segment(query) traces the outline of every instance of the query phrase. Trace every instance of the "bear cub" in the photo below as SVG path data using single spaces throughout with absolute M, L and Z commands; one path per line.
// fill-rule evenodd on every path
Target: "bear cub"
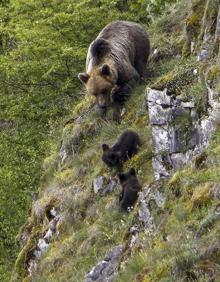
M 117 142 L 110 148 L 107 144 L 102 144 L 103 153 L 102 158 L 103 161 L 110 167 L 115 167 L 118 169 L 122 168 L 122 166 L 123 162 L 130 158 L 135 154 L 138 152 L 138 147 L 141 146 L 141 142 L 139 137 L 137 133 L 131 130 L 126 130 L 119 138 Z
M 122 191 L 119 197 L 119 204 L 121 209 L 127 211 L 128 211 L 129 208 L 133 207 L 138 197 L 138 193 L 141 189 L 141 186 L 136 175 L 135 169 L 133 168 L 132 168 L 126 173 L 119 173 L 118 176 L 122 187 Z

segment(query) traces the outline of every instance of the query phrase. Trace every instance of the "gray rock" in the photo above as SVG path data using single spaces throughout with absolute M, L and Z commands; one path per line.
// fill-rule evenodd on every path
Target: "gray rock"
M 148 206 L 149 205 L 145 202 L 142 202 L 140 206 L 140 208 L 138 212 L 138 218 L 140 222 L 144 225 L 144 229 L 153 230 L 154 228 L 153 218 Z
M 188 159 L 186 157 L 184 153 L 174 153 L 176 154 L 172 154 L 170 158 L 171 158 L 172 166 L 176 168 L 174 169 L 180 169 L 185 165 L 186 165 Z
M 198 69 L 194 69 L 193 72 L 193 73 L 196 77 L 198 73 Z
M 159 155 L 155 155 L 152 159 L 152 166 L 154 170 L 155 178 L 155 180 L 159 180 L 161 178 L 169 178 L 171 175 L 171 171 L 168 169 L 167 168 L 164 163 L 164 157 L 163 159 L 162 155 L 158 154 Z
M 123 245 L 120 245 L 116 247 L 112 250 L 105 256 L 104 260 L 107 261 L 117 260 L 121 254 L 123 250 Z
M 197 144 L 199 144 L 200 140 L 200 134 L 197 127 L 193 128 L 192 127 L 191 134 L 191 135 L 189 139 L 188 146 L 189 149 L 194 149 Z
M 93 187 L 94 193 L 99 193 L 99 191 L 102 196 L 108 195 L 106 194 L 113 192 L 117 184 L 117 182 L 113 179 L 107 179 L 103 176 L 97 177 L 99 178 L 94 179 L 93 183 Z
M 140 207 L 138 213 L 138 219 L 140 223 L 141 223 L 143 227 L 145 232 L 151 232 L 155 230 L 155 225 L 153 215 L 151 211 L 150 204 L 152 201 L 156 203 L 157 208 L 163 208 L 165 204 L 165 197 L 159 190 L 161 185 L 156 182 L 154 185 L 149 186 L 145 186 L 139 196 Z
M 194 108 L 195 107 L 195 103 L 193 102 L 181 102 L 181 107 L 186 108 Z
M 193 41 L 191 41 L 190 47 L 191 53 L 193 53 L 195 49 L 195 42 Z
M 180 130 L 175 130 L 175 128 L 171 128 L 169 135 L 170 135 L 170 153 L 178 153 L 185 149 L 185 138 L 182 138 L 184 133 L 182 135 Z
M 56 231 L 56 226 L 60 218 L 60 217 L 58 214 L 56 217 L 52 219 L 49 223 L 49 230 L 50 228 L 53 233 Z
M 45 211 L 44 207 L 40 201 L 35 201 L 33 204 L 33 210 L 37 220 L 37 223 L 41 223 L 40 222 L 43 216 Z
M 50 229 L 49 228 L 44 237 L 44 238 L 47 243 L 49 243 L 53 235 L 53 231 Z
M 79 116 L 75 121 L 77 124 L 81 124 L 82 123 L 84 119 L 83 116 Z
M 152 164 L 155 174 L 156 181 L 157 179 L 170 177 L 174 171 L 181 168 L 192 160 L 197 154 L 201 154 L 207 147 L 215 131 L 218 120 L 220 120 L 220 103 L 218 99 L 219 94 L 213 90 L 207 85 L 209 107 L 207 116 L 200 120 L 192 102 L 181 101 L 181 97 L 174 99 L 166 94 L 166 89 L 162 91 L 147 88 L 146 93 L 149 112 L 149 118 L 152 130 L 152 136 L 154 151 L 154 155 L 152 160 Z
M 33 276 L 33 275 L 37 268 L 37 264 L 34 260 L 30 260 L 30 262 L 28 264 L 28 272 L 30 277 Z
M 218 204 L 215 208 L 215 209 L 214 211 L 215 215 L 217 215 L 219 219 L 220 215 L 220 204 Z
M 197 58 L 198 61 L 203 61 L 207 59 L 208 55 L 209 55 L 208 50 L 204 49 L 203 48 Z
M 151 199 L 155 201 L 156 205 L 160 208 L 164 208 L 165 204 L 165 200 L 166 200 L 164 195 L 157 189 L 153 189 L 151 192 L 150 197 L 151 195 Z
M 103 176 L 101 176 L 97 178 L 95 179 L 94 179 L 93 183 L 93 187 L 94 193 L 98 193 L 102 188 L 103 190 L 103 184 L 104 186 L 105 177 Z
M 44 239 L 39 239 L 37 246 L 42 253 L 43 253 L 48 249 L 49 245 Z
M 156 154 L 169 151 L 169 146 L 170 148 L 169 141 L 169 135 L 167 126 L 152 126 L 152 133 L 153 145 L 155 149 L 155 152 Z
M 154 104 L 160 105 L 171 106 L 172 104 L 172 97 L 167 95 L 167 91 L 166 89 L 163 91 L 159 91 L 149 88 L 147 88 L 148 101 L 149 103 L 152 102 Z
M 169 117 L 169 109 L 165 108 L 164 110 L 161 105 L 159 105 L 155 104 L 155 107 L 151 107 L 150 106 L 149 111 L 153 111 L 154 112 L 150 113 L 150 124 L 153 125 L 166 125 Z
M 33 253 L 33 257 L 28 261 L 28 270 L 29 276 L 30 278 L 35 274 L 33 273 L 37 270 L 37 266 L 43 254 L 46 252 L 50 245 L 51 241 L 53 237 L 56 232 L 57 226 L 57 224 L 62 218 L 53 207 L 50 211 L 50 215 L 53 217 L 50 221 L 48 225 L 48 229 L 43 238 L 39 238 L 37 244 Z
M 65 147 L 63 141 L 60 148 L 59 156 L 60 158 L 60 163 L 62 166 L 65 162 L 68 156 L 68 154 Z
M 216 5 L 212 3 L 212 5 L 214 5 L 216 6 L 211 8 L 214 9 L 218 10 L 218 14 L 216 20 L 216 26 L 214 31 L 213 28 L 213 24 L 214 22 L 212 17 L 208 18 L 208 17 L 205 19 L 204 24 L 205 28 L 204 29 L 204 33 L 203 40 L 201 46 L 201 50 L 198 56 L 198 61 L 202 61 L 207 60 L 210 58 L 213 53 L 215 44 L 219 44 L 218 39 L 219 41 L 220 33 L 220 6 L 216 1 Z M 212 7 L 208 7 L 208 9 L 210 8 Z
M 36 266 L 37 264 L 37 259 L 38 261 L 41 257 L 42 252 L 38 250 L 35 250 L 34 253 Z M 33 259 L 33 261 L 34 261 L 34 260 Z
M 110 180 L 110 181 L 104 189 L 101 194 L 103 195 L 101 196 L 105 196 L 110 193 L 113 192 L 117 184 L 117 182 L 115 180 L 111 179 Z
M 130 229 L 130 234 L 135 235 L 139 230 L 137 226 L 132 226 Z
M 99 282 L 112 282 L 117 273 L 119 264 L 119 259 L 123 251 L 124 247 L 122 245 L 118 245 L 120 246 L 117 246 L 107 254 L 105 258 L 95 266 L 92 269 L 92 270 L 85 275 L 85 282 L 90 282 L 94 281 Z
M 129 247 L 132 248 L 136 243 L 138 239 L 138 233 L 136 234 L 131 236 L 131 239 L 129 243 Z
M 50 210 L 50 214 L 52 217 L 56 217 L 57 215 L 57 213 L 54 207 Z
M 212 191 L 211 192 L 214 199 L 220 200 L 220 183 L 218 183 L 214 184 L 214 186 L 212 187 Z

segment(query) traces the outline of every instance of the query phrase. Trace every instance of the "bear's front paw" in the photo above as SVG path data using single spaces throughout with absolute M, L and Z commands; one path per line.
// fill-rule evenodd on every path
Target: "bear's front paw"
M 99 113 L 101 118 L 105 119 L 107 115 L 107 108 L 104 109 L 98 108 Z
M 122 120 L 121 113 L 120 109 L 115 109 L 113 112 L 113 121 L 115 121 L 117 123 L 121 123 L 121 118 Z

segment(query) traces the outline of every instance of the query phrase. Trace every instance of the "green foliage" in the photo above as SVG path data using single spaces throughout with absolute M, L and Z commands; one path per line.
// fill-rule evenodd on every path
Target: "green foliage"
M 158 1 L 102 0 L 97 1 L 87 0 L 82 1 L 58 0 L 22 0 L 1 0 L 0 6 L 0 140 L 0 254 L 0 281 L 8 281 L 19 247 L 15 241 L 15 237 L 20 227 L 23 223 L 30 207 L 32 199 L 36 192 L 42 174 L 41 170 L 43 158 L 57 150 L 60 137 L 60 130 L 66 117 L 71 114 L 72 108 L 82 96 L 77 78 L 77 73 L 83 70 L 88 46 L 98 33 L 105 25 L 113 20 L 124 19 L 131 20 L 146 24 L 162 11 L 167 3 L 174 2 L 173 0 Z M 48 179 L 54 170 L 49 168 L 43 180 Z M 139 122 L 145 121 L 139 118 Z

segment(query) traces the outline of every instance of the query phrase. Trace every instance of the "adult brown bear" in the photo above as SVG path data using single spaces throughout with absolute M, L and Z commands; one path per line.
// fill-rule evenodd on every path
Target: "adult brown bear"
M 144 76 L 147 62 L 150 50 L 150 44 L 148 36 L 142 26 L 136 23 L 127 21 L 116 21 L 107 25 L 90 45 L 88 51 L 86 63 L 86 73 L 80 73 L 78 76 L 81 82 L 85 84 L 88 94 L 95 96 L 99 108 L 105 109 L 112 104 L 116 109 L 123 104 L 125 98 L 130 91 L 132 82 L 137 81 Z

